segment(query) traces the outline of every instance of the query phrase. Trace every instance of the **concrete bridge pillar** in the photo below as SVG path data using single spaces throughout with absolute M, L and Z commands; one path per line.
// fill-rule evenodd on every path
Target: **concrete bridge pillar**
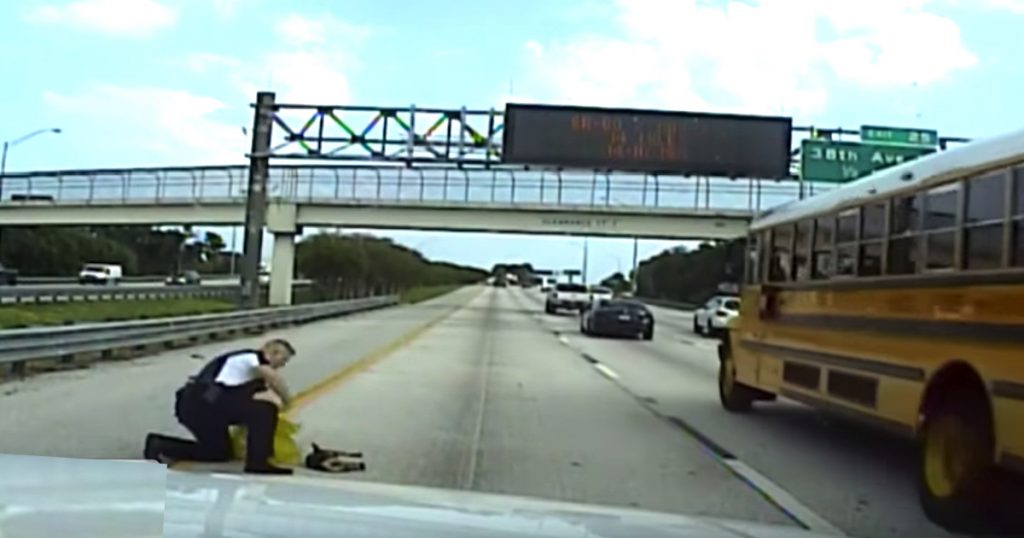
M 270 286 L 268 299 L 271 306 L 284 306 L 292 304 L 292 296 L 295 261 L 295 237 L 301 234 L 301 230 L 297 223 L 297 204 L 273 202 L 268 205 L 267 220 L 267 227 L 273 238 L 270 269 Z

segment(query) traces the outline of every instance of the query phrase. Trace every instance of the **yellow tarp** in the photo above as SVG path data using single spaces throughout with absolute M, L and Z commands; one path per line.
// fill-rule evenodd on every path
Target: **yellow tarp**
M 300 464 L 302 456 L 296 440 L 296 436 L 300 428 L 298 424 L 291 421 L 283 414 L 279 414 L 274 439 L 274 454 L 269 463 L 279 466 L 296 466 Z M 247 429 L 243 426 L 233 426 L 229 429 L 235 458 L 243 461 L 245 457 Z

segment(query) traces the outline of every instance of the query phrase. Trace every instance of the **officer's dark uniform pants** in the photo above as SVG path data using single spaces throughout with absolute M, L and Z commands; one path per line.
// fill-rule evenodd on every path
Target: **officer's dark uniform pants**
M 177 419 L 196 437 L 195 441 L 160 435 L 159 439 L 160 453 L 167 458 L 208 462 L 230 461 L 233 457 L 229 425 L 244 425 L 247 429 L 246 466 L 265 466 L 273 453 L 273 438 L 277 425 L 278 408 L 270 402 L 252 399 L 252 391 L 228 389 L 213 403 L 204 402 L 194 391 L 184 390 L 178 393 L 175 408 Z

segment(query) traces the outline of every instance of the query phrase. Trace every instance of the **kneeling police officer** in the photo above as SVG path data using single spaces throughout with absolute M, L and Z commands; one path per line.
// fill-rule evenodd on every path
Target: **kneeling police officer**
M 270 388 L 285 408 L 290 403 L 291 395 L 277 370 L 285 365 L 296 354 L 293 346 L 283 338 L 267 341 L 260 349 L 243 349 L 225 353 L 211 360 L 176 393 L 175 414 L 179 422 L 195 436 L 195 441 L 152 433 L 147 436 L 144 451 L 145 458 L 158 461 L 173 460 L 189 460 L 207 462 L 231 461 L 233 455 L 229 431 L 230 425 L 244 425 L 247 429 L 245 471 L 249 473 L 272 474 L 291 474 L 291 469 L 274 466 L 269 461 L 273 454 L 273 441 L 278 419 L 278 406 L 268 399 L 255 397 Z

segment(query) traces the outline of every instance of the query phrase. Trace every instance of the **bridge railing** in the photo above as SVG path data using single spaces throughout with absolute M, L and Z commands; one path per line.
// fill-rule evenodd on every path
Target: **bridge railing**
M 344 165 L 340 166 L 272 166 L 268 192 L 272 198 L 295 201 L 345 201 L 375 203 L 402 202 L 436 202 L 470 204 L 536 204 L 558 206 L 624 207 L 698 209 L 720 209 L 758 211 L 799 198 L 800 190 L 797 182 L 765 180 L 499 168 L 414 167 Z M 9 174 L 2 179 L 3 203 L 38 203 L 52 200 L 67 203 L 160 203 L 188 201 L 241 201 L 245 196 L 249 168 L 243 166 L 52 171 Z M 804 196 L 822 191 L 821 185 L 804 185 Z

